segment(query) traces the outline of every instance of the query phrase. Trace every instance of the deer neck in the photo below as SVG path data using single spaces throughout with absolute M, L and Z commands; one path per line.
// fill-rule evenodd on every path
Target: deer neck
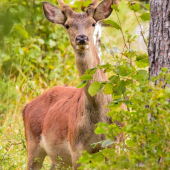
M 111 101 L 111 97 L 110 95 L 106 95 L 101 91 L 99 94 L 92 97 L 88 92 L 89 86 L 94 82 L 99 81 L 97 82 L 102 82 L 107 80 L 106 76 L 103 71 L 103 70 L 98 69 L 94 75 L 93 76 L 93 80 L 88 81 L 85 87 L 84 88 L 84 97 L 85 109 L 88 108 L 95 110 L 93 111 L 95 112 L 106 115 L 106 114 L 108 111 L 107 107 L 106 107 Z M 97 66 L 97 64 L 100 64 L 100 58 L 98 57 L 97 50 L 94 44 L 93 44 L 90 49 L 89 49 L 82 53 L 75 51 L 75 56 L 76 64 L 78 69 L 79 75 L 80 76 L 84 75 L 85 71 L 88 69 L 89 69 L 93 68 Z
M 93 44 L 89 49 L 82 52 L 80 51 L 75 51 L 75 58 L 77 67 L 79 72 L 79 76 L 85 75 L 84 74 L 87 69 L 89 69 L 93 68 L 97 66 L 97 64 L 100 64 L 100 60 L 98 56 L 96 46 Z

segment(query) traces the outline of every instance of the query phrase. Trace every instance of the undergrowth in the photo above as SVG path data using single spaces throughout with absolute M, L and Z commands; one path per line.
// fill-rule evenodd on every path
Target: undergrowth
M 80 79 L 84 81 L 79 87 L 85 85 L 88 80 L 93 78 L 93 75 L 96 69 L 104 69 L 109 78 L 108 82 L 96 82 L 90 86 L 89 92 L 92 96 L 97 94 L 101 89 L 106 94 L 112 94 L 113 100 L 109 106 L 110 112 L 107 114 L 112 117 L 113 121 L 118 120 L 123 122 L 127 121 L 127 126 L 122 128 L 118 127 L 114 124 L 110 125 L 99 123 L 95 131 L 97 134 L 104 133 L 109 138 L 105 141 L 101 141 L 102 145 L 105 149 L 95 154 L 91 155 L 85 151 L 79 162 L 82 163 L 81 169 L 167 169 L 170 163 L 169 146 L 169 123 L 170 125 L 169 112 L 170 108 L 168 97 L 170 94 L 169 88 L 164 86 L 170 82 L 170 77 L 167 69 L 163 67 L 163 71 L 158 78 L 148 79 L 148 70 L 149 66 L 148 55 L 141 50 L 137 50 L 135 45 L 138 43 L 138 37 L 132 32 L 138 24 L 141 29 L 141 36 L 145 43 L 147 50 L 147 38 L 144 36 L 147 30 L 143 29 L 143 25 L 147 25 L 149 18 L 149 5 L 134 3 L 129 0 L 127 1 L 122 1 L 119 6 L 113 5 L 114 12 L 110 19 L 105 22 L 111 26 L 102 31 L 104 39 L 102 39 L 103 60 L 105 64 L 99 65 L 95 68 L 86 72 L 86 76 Z M 6 170 L 13 169 L 26 169 L 26 161 L 27 159 L 26 146 L 22 116 L 22 110 L 25 104 L 52 87 L 56 85 L 72 85 L 76 86 L 80 83 L 75 65 L 74 56 L 68 37 L 64 29 L 60 26 L 56 26 L 47 21 L 42 13 L 41 0 L 29 1 L 13 0 L 11 1 L 7 0 L 0 3 L 4 7 L 0 9 L 0 108 L 0 169 Z M 120 144 L 116 144 L 120 147 L 119 155 L 115 147 L 114 137 L 120 132 L 124 132 L 125 136 L 124 141 Z M 81 2 L 71 5 L 79 12 L 81 4 L 87 7 L 88 3 Z M 51 164 L 50 160 L 46 158 L 42 169 L 49 169 Z M 119 110 L 122 103 L 126 104 L 126 110 Z M 114 145 L 109 149 L 105 147 Z M 157 85 L 153 84 L 156 80 Z M 50 1 L 55 4 L 54 0 Z

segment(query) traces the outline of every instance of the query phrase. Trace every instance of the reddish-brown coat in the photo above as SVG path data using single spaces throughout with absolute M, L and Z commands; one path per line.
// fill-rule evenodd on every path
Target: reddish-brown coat
M 80 119 L 83 113 L 83 89 L 77 89 L 74 87 L 55 86 L 51 89 L 36 98 L 26 105 L 24 110 L 23 113 L 24 122 L 26 127 L 25 132 L 27 132 L 27 128 L 29 128 L 31 134 L 26 134 L 26 136 L 28 135 L 32 135 L 35 139 L 39 140 L 40 136 L 42 132 L 45 133 L 52 131 L 56 131 L 57 132 L 56 136 L 57 140 L 55 141 L 60 142 L 65 139 L 71 139 L 71 134 L 69 133 L 73 133 L 77 119 Z M 68 132 L 68 125 L 70 130 Z M 54 130 L 57 128 L 59 130 Z

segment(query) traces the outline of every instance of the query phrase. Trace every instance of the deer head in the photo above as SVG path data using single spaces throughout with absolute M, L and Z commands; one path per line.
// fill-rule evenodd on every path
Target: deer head
M 47 2 L 43 2 L 43 7 L 46 18 L 51 22 L 56 24 L 60 24 L 64 26 L 68 33 L 72 47 L 77 52 L 84 52 L 90 48 L 92 46 L 93 42 L 93 33 L 95 29 L 95 26 L 98 21 L 106 18 L 109 17 L 112 11 L 111 5 L 113 4 L 113 0 L 106 0 L 102 1 L 98 6 L 98 0 L 93 0 L 93 2 L 88 6 L 86 11 L 83 13 L 77 13 L 73 11 L 72 10 L 69 6 L 64 3 L 63 0 L 58 0 L 58 1 L 60 5 L 61 9 Z

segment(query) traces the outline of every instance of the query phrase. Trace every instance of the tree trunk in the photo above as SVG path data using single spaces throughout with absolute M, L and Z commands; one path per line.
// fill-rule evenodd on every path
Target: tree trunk
M 149 74 L 150 78 L 153 77 L 158 76 L 161 71 L 162 67 L 168 67 L 166 68 L 170 69 L 170 0 L 150 0 L 150 7 L 151 17 L 150 22 L 149 41 L 149 48 L 148 46 L 149 60 L 150 66 L 149 70 Z
M 150 0 L 137 0 L 135 1 L 139 1 L 146 2 Z

